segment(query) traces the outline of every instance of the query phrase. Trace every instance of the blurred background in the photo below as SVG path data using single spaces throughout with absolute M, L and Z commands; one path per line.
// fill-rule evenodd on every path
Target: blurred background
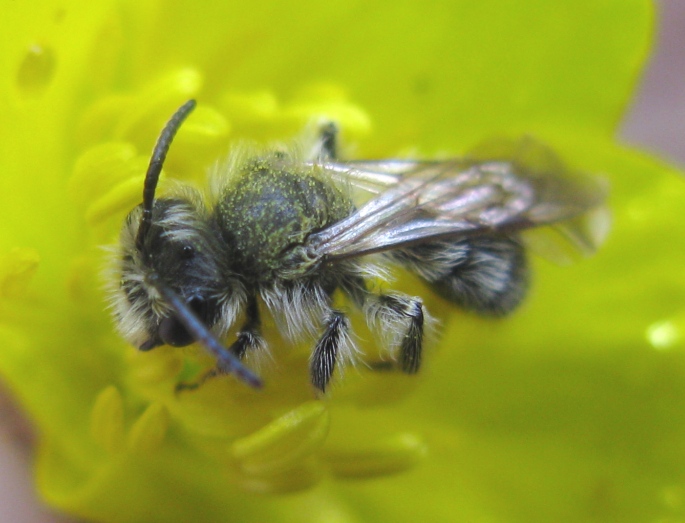
M 659 16 L 655 51 L 645 72 L 637 91 L 636 96 L 624 119 L 620 134 L 623 141 L 654 153 L 680 167 L 685 169 L 685 3 L 681 0 L 657 0 Z
M 685 0 L 657 0 L 659 12 L 655 51 L 639 84 L 635 98 L 626 115 L 619 131 L 620 139 L 626 143 L 653 153 L 685 170 Z M 72 521 L 62 516 L 54 515 L 42 507 L 35 497 L 31 470 L 30 441 L 28 430 L 0 387 L 0 521 L 16 523 L 65 523 Z

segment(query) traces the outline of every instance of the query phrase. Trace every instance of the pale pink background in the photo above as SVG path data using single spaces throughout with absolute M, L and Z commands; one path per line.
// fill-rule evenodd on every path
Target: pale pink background
M 685 168 L 685 0 L 659 0 L 660 16 L 657 49 L 643 80 L 635 101 L 625 120 L 621 135 L 629 143 L 654 152 Z M 0 522 L 17 523 L 66 523 L 67 518 L 53 515 L 38 502 L 33 491 L 28 447 L 21 443 L 21 430 L 11 409 L 0 399 Z
M 656 153 L 683 168 L 685 167 L 685 0 L 661 0 L 656 3 L 660 9 L 656 53 L 652 59 L 631 110 L 625 118 L 622 135 L 625 141 Z

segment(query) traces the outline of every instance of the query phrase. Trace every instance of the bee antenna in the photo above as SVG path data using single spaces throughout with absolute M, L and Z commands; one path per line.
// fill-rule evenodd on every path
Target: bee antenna
M 143 191 L 143 212 L 136 239 L 136 243 L 140 245 L 152 222 L 152 211 L 156 189 L 163 164 L 170 146 L 177 132 L 184 121 L 196 105 L 196 101 L 192 99 L 186 102 L 178 109 L 167 123 L 161 133 L 154 148 L 146 174 Z
M 197 342 L 204 346 L 217 360 L 218 367 L 225 372 L 233 374 L 248 385 L 254 388 L 261 388 L 263 384 L 259 377 L 242 364 L 238 357 L 224 347 L 217 338 L 196 315 L 179 295 L 164 283 L 157 273 L 153 272 L 146 277 L 146 282 L 154 287 L 159 292 L 166 302 L 174 311 L 178 319 Z

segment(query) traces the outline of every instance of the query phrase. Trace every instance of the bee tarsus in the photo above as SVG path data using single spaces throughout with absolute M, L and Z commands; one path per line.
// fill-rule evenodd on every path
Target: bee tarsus
M 253 295 L 248 298 L 248 302 L 245 310 L 246 318 L 244 323 L 237 335 L 237 339 L 231 346 L 229 350 L 239 359 L 243 359 L 248 352 L 256 350 L 265 345 L 265 342 L 261 334 L 261 322 L 257 298 Z

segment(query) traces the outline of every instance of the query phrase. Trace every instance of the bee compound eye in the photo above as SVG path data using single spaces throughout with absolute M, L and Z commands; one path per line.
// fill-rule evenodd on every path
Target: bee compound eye
M 166 344 L 177 347 L 182 347 L 191 344 L 194 340 L 193 338 L 176 316 L 170 316 L 161 320 L 158 330 L 158 334 L 162 341 Z
M 195 340 L 179 319 L 177 315 L 173 314 L 164 318 L 160 321 L 158 328 L 158 337 L 166 344 L 177 347 L 182 347 L 192 344 Z M 204 319 L 206 307 L 206 302 L 200 298 L 195 297 L 188 301 L 189 308 L 202 319 Z
M 195 255 L 195 248 L 191 245 L 184 245 L 181 250 L 181 255 L 185 260 L 190 259 L 194 257 Z

